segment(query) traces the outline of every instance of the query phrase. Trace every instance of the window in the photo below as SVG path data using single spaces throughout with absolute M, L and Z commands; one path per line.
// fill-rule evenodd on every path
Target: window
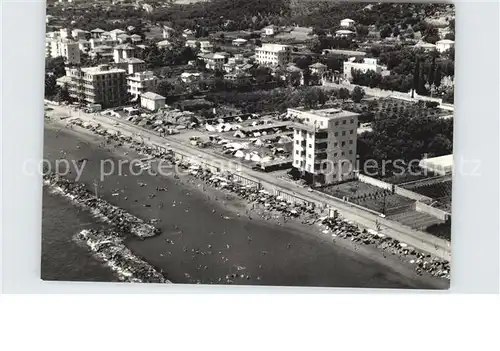
M 312 144 L 309 144 L 309 148 L 312 148 Z
M 346 135 L 346 131 L 342 131 L 342 136 L 345 136 Z
M 323 121 L 321 121 L 320 124 L 320 126 L 323 126 Z
M 334 147 L 337 147 L 338 145 L 338 143 L 336 141 L 334 144 Z
M 352 125 L 354 123 L 354 119 L 351 119 L 350 122 Z
M 336 157 L 337 157 L 337 153 L 335 152 L 333 156 Z
M 308 158 L 311 159 L 312 158 L 311 154 L 308 154 Z
M 344 121 L 343 119 L 342 124 L 345 125 L 347 121 L 345 119 Z
M 338 132 L 336 132 L 334 134 L 336 138 L 338 136 Z
M 296 140 L 296 144 L 298 145 L 299 144 L 299 140 Z
M 353 151 L 351 150 L 349 150 L 349 154 L 352 155 L 353 153 Z
M 341 155 L 344 156 L 345 156 L 345 152 L 342 152 Z
M 349 144 L 352 145 L 353 144 L 353 140 L 349 140 Z
M 296 155 L 299 155 L 299 150 L 296 150 Z
M 353 134 L 354 131 L 352 130 L 350 130 L 350 134 Z
M 327 168 L 328 164 L 329 163 L 323 163 L 322 168 L 324 170 Z
M 299 160 L 295 160 L 295 164 L 298 165 L 299 164 Z
M 339 122 L 337 120 L 335 123 L 335 126 L 338 126 L 339 124 Z
M 346 141 L 342 141 L 341 146 L 344 147 L 346 143 L 344 142 Z

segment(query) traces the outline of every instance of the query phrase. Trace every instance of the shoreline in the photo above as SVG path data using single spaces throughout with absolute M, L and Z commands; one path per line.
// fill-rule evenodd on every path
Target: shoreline
M 285 223 L 279 224 L 275 223 L 275 217 L 271 220 L 264 220 L 258 214 L 263 212 L 263 208 L 249 210 L 250 204 L 246 199 L 242 199 L 226 190 L 218 189 L 208 185 L 200 185 L 203 183 L 200 179 L 188 174 L 181 174 L 179 178 L 174 180 L 176 185 L 180 185 L 189 191 L 197 192 L 203 195 L 210 206 L 217 207 L 217 211 L 229 212 L 238 218 L 231 218 L 227 220 L 237 219 L 239 222 L 250 223 L 260 222 L 258 224 L 270 229 L 277 228 L 293 231 L 295 235 L 299 235 L 321 241 L 322 245 L 326 244 L 329 246 L 333 245 L 349 251 L 349 255 L 361 255 L 384 265 L 389 269 L 397 271 L 405 275 L 409 274 L 408 270 L 412 268 L 408 263 L 403 262 L 396 255 L 389 253 L 385 254 L 376 248 L 362 245 L 358 245 L 354 242 L 335 238 L 332 241 L 331 231 L 326 234 L 321 232 L 325 230 L 324 226 L 310 225 L 306 225 L 294 220 L 288 219 Z M 86 129 L 77 127 L 75 130 L 65 129 L 64 131 L 79 137 L 87 142 L 96 144 L 104 138 L 97 136 Z M 111 153 L 119 157 L 131 157 L 134 151 L 127 151 L 127 148 L 119 147 L 115 147 L 111 145 L 112 150 Z M 46 122 L 46 128 L 57 129 L 56 126 Z M 252 219 L 247 218 L 247 211 L 252 217 Z M 135 152 L 138 155 L 143 156 L 141 153 Z M 199 189 L 203 186 L 203 192 Z

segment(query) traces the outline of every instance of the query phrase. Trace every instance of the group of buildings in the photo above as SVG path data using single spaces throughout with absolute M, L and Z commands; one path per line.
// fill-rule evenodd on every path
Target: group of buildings
M 71 97 L 83 103 L 90 105 L 98 105 L 102 108 L 114 107 L 126 104 L 130 101 L 136 101 L 141 100 L 141 105 L 149 109 L 157 109 L 165 105 L 165 98 L 151 92 L 158 83 L 158 78 L 150 71 L 146 71 L 146 62 L 136 57 L 139 47 L 135 44 L 143 40 L 137 35 L 128 35 L 125 31 L 118 29 L 107 32 L 98 28 L 88 32 L 76 29 L 72 30 L 62 29 L 58 32 L 48 33 L 46 39 L 46 57 L 64 57 L 67 64 L 66 75 L 57 79 L 57 85 L 66 86 Z M 91 57 L 98 54 L 109 62 L 95 67 L 81 67 L 81 53 L 88 53 Z

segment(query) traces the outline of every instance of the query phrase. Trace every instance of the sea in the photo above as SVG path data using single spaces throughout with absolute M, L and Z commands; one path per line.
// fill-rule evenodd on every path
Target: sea
M 436 289 L 447 288 L 448 282 L 442 279 L 417 275 L 411 267 L 395 264 L 396 260 L 384 260 L 381 253 L 368 254 L 349 249 L 317 234 L 320 228 L 313 227 L 304 229 L 237 215 L 225 205 L 227 198 L 211 198 L 195 183 L 186 186 L 173 179 L 148 174 L 134 175 L 129 172 L 110 175 L 103 180 L 99 180 L 100 162 L 104 160 L 118 161 L 123 158 L 117 150 L 97 146 L 98 138 L 91 138 L 63 128 L 57 131 L 51 126 L 45 128 L 44 156 L 53 162 L 57 159 L 88 160 L 80 179 L 89 189 L 94 189 L 99 196 L 113 204 L 144 220 L 157 219 L 161 234 L 144 240 L 130 239 L 125 243 L 132 252 L 163 272 L 172 283 L 205 284 L 341 287 Z M 79 246 L 73 239 L 73 235 L 86 228 L 110 228 L 91 216 L 89 212 L 72 204 L 60 195 L 52 194 L 49 188 L 44 188 L 41 268 L 41 278 L 47 280 L 82 281 L 119 281 L 110 269 L 92 257 L 86 248 Z M 165 192 L 157 192 L 156 188 L 167 188 Z M 76 171 L 67 177 L 76 177 Z

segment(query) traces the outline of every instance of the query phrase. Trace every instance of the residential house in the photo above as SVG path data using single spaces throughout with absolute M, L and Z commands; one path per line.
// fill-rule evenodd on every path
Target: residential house
M 419 41 L 418 43 L 414 45 L 414 48 L 417 49 L 422 49 L 425 51 L 435 51 L 436 49 L 436 45 L 422 41 Z
M 73 29 L 71 33 L 71 36 L 77 41 L 82 40 L 86 40 L 88 37 L 90 33 L 87 31 L 82 30 L 78 29 Z
M 134 34 L 130 36 L 131 42 L 134 44 L 142 42 L 142 38 L 141 36 L 137 34 Z
M 156 44 L 158 48 L 162 49 L 163 48 L 168 48 L 172 47 L 172 43 L 168 40 L 165 40 L 161 41 Z
M 325 65 L 319 62 L 316 63 L 309 66 L 311 73 L 311 74 L 315 74 L 321 77 L 325 74 L 328 69 L 329 68 Z
M 368 71 L 373 71 L 382 74 L 382 72 L 386 70 L 386 67 L 378 64 L 377 59 L 373 58 L 364 58 L 362 62 L 356 62 L 354 56 L 343 63 L 343 78 L 350 81 L 352 78 L 352 70 L 358 70 L 364 73 Z
M 135 57 L 136 47 L 130 44 L 120 44 L 122 45 L 118 45 L 113 48 L 114 54 L 113 58 L 114 58 L 115 63 L 119 63 L 122 59 L 126 59 L 130 58 Z
M 336 31 L 335 34 L 336 37 L 345 38 L 351 38 L 355 36 L 355 32 L 350 30 L 345 29 L 341 29 Z
M 263 29 L 263 35 L 266 36 L 273 36 L 277 33 L 278 29 L 275 25 L 270 25 L 264 28 Z
M 91 35 L 91 37 L 96 39 L 101 37 L 104 32 L 105 34 L 105 31 L 103 29 L 97 28 L 95 29 L 94 29 L 90 31 Z
M 347 18 L 340 21 L 340 26 L 344 28 L 348 28 L 354 26 L 355 22 L 354 20 L 350 19 Z
M 446 39 L 442 39 L 444 40 L 440 40 L 435 43 L 436 49 L 437 51 L 441 53 L 446 51 L 454 47 L 455 42 L 452 40 Z
M 127 58 L 122 58 L 117 64 L 116 62 L 116 66 L 126 70 L 128 74 L 134 74 L 138 72 L 142 72 L 146 70 L 146 65 L 145 61 L 142 60 L 137 58 L 131 57 Z
M 237 46 L 242 46 L 246 45 L 248 41 L 246 39 L 240 38 L 238 38 L 232 41 L 232 45 Z
M 210 70 L 222 70 L 225 62 L 226 58 L 225 56 L 218 53 L 212 53 L 208 54 L 204 54 L 199 56 L 205 63 L 206 64 L 206 68 Z

